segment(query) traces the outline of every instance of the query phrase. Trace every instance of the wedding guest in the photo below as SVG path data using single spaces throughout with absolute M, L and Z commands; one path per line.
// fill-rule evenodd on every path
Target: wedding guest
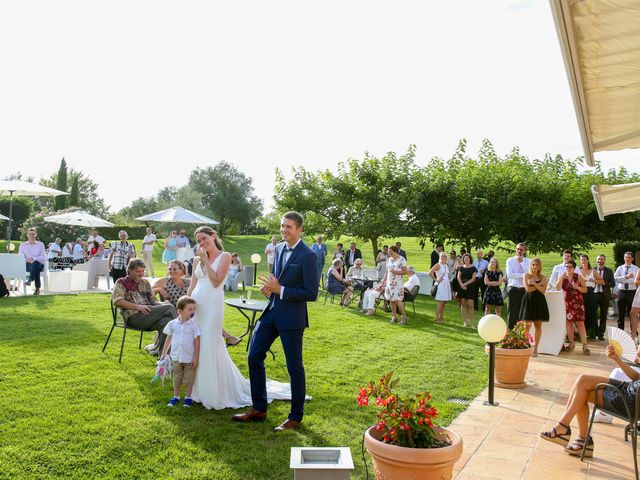
M 474 309 L 479 311 L 478 296 L 478 292 L 480 295 L 480 299 L 483 304 L 483 311 L 484 309 L 484 295 L 487 288 L 484 281 L 484 276 L 488 266 L 488 260 L 484 259 L 484 252 L 479 249 L 476 252 L 477 260 L 473 262 L 473 266 L 475 267 L 477 271 L 475 283 L 474 288 L 475 288 L 475 292 L 473 300 L 474 302 Z
M 111 252 L 108 259 L 109 266 L 114 283 L 119 279 L 125 277 L 127 274 L 127 266 L 131 260 L 136 257 L 135 247 L 132 243 L 128 242 L 128 233 L 122 229 L 118 234 L 120 241 L 111 243 Z
M 447 263 L 449 272 L 450 282 L 452 282 L 456 276 L 457 274 L 456 267 L 457 269 L 457 254 L 455 250 L 451 250 L 448 255 L 448 259 Z M 452 295 L 455 295 L 455 291 L 452 290 Z
M 442 243 L 437 243 L 434 250 L 431 254 L 431 266 L 429 267 L 433 268 L 440 260 L 440 254 L 444 251 L 444 247 Z
M 236 276 L 245 269 L 238 254 L 234 252 L 231 255 L 231 262 L 228 270 L 227 275 L 223 289 L 231 291 L 237 291 L 238 285 L 238 281 L 236 280 Z
M 609 303 L 612 297 L 612 289 L 615 285 L 614 273 L 611 269 L 605 266 L 606 260 L 605 255 L 598 255 L 597 260 L 597 268 L 596 285 L 594 290 L 596 298 L 596 305 L 599 311 L 597 335 L 600 340 L 604 340 L 604 335 L 606 327 L 609 305 Z
M 49 269 L 54 270 L 58 268 L 62 265 L 63 255 L 61 244 L 61 237 L 56 237 L 54 241 L 49 246 L 47 257 L 49 264 Z
M 41 281 L 40 274 L 44 268 L 45 262 L 45 248 L 43 242 L 37 240 L 37 229 L 32 227 L 27 230 L 27 241 L 21 243 L 19 249 L 19 253 L 24 256 L 26 263 L 26 271 L 29 272 L 29 277 L 26 283 L 27 286 L 31 286 L 32 281 L 35 285 L 34 295 L 40 295 Z
M 94 257 L 98 252 L 98 251 L 100 244 L 96 241 L 92 241 L 89 250 L 89 257 Z
M 384 298 L 385 284 L 381 283 L 375 287 L 364 292 L 363 301 L 363 308 L 362 310 L 367 316 L 375 314 L 375 303 L 377 299 Z M 417 275 L 415 275 L 415 268 L 410 265 L 407 269 L 408 280 L 403 285 L 403 295 L 409 294 L 415 286 L 420 286 L 420 281 Z
M 495 252 L 493 250 L 489 250 L 486 255 L 485 258 L 488 262 L 489 261 L 495 256 Z
M 82 238 L 78 237 L 75 242 L 73 246 L 72 253 L 72 264 L 80 264 L 85 262 L 86 253 L 83 242 Z
M 166 264 L 177 258 L 176 252 L 178 247 L 177 238 L 177 232 L 173 229 L 165 240 L 164 249 L 162 257 L 162 262 Z
M 638 341 L 638 318 L 640 314 L 640 288 L 637 287 L 640 286 L 640 268 L 635 276 L 634 283 L 636 289 L 633 300 L 630 312 L 630 321 L 631 335 L 635 340 L 637 344 Z
M 448 258 L 447 252 L 440 252 L 439 261 L 432 267 L 428 273 L 428 275 L 432 278 L 434 285 L 437 285 L 437 290 L 434 298 L 437 302 L 437 305 L 435 319 L 435 323 L 444 323 L 444 312 L 446 303 L 452 299 L 452 294 Z
M 318 235 L 315 242 L 311 248 L 318 258 L 318 262 L 319 272 L 323 272 L 324 269 L 325 259 L 328 253 L 326 244 L 323 241 L 323 237 L 320 235 Z
M 580 268 L 578 272 L 584 279 L 588 291 L 583 294 L 583 298 L 585 309 L 585 327 L 588 339 L 595 339 L 597 336 L 597 331 L 598 327 L 596 318 L 597 310 L 595 291 L 597 272 L 592 267 L 590 263 L 589 258 L 586 254 L 580 255 Z
M 343 244 L 339 242 L 336 246 L 336 250 L 334 252 L 333 256 L 333 260 L 337 259 L 344 260 L 344 255 L 345 253 L 343 249 Z
M 407 258 L 406 250 L 405 252 L 401 247 L 402 244 L 399 240 L 395 245 L 398 249 L 398 255 L 399 255 L 405 259 L 405 261 L 409 260 Z
M 356 243 L 351 241 L 349 250 L 345 253 L 345 257 L 344 261 L 347 270 L 355 264 L 355 259 L 362 258 L 362 254 L 360 250 L 356 248 Z
M 63 248 L 63 253 L 62 262 L 65 267 L 71 267 L 73 264 L 73 253 L 76 242 L 74 239 L 69 242 L 67 242 Z
M 152 256 L 154 248 L 157 238 L 153 232 L 152 227 L 146 227 L 146 234 L 143 239 L 141 251 L 143 260 L 148 267 L 151 277 L 155 277 L 155 272 L 153 264 Z
M 553 267 L 548 286 L 549 290 L 554 290 L 559 278 L 565 271 L 565 265 L 567 261 L 573 260 L 573 254 L 571 250 L 563 250 L 563 262 Z
M 107 252 L 107 248 L 106 250 L 105 245 L 102 244 L 98 246 L 98 250 L 94 256 L 94 258 L 103 259 L 107 259 L 110 253 L 110 250 L 108 254 Z
M 363 270 L 363 262 L 361 258 L 355 260 L 354 265 L 349 268 L 346 274 L 346 278 L 349 282 L 350 288 L 345 289 L 342 298 L 342 304 L 346 306 L 349 305 L 352 296 L 355 290 L 362 290 L 363 286 L 361 282 L 354 280 L 354 277 L 358 278 L 362 278 L 364 273 Z
M 376 256 L 376 266 L 377 266 L 382 263 L 386 263 L 389 257 L 389 249 L 388 245 L 384 245 L 382 249 L 383 250 L 379 250 Z
M 457 255 L 454 260 L 453 271 L 454 274 L 452 279 L 451 284 L 453 295 L 459 307 L 461 307 L 462 303 L 462 290 L 459 283 L 458 278 L 458 274 L 460 270 L 464 265 L 461 255 Z
M 99 246 L 105 243 L 105 239 L 101 236 L 98 233 L 97 229 L 93 228 L 92 228 L 90 232 L 90 234 L 87 239 L 87 242 L 89 249 L 93 247 L 93 242 L 97 242 Z M 96 250 L 97 252 L 97 248 L 96 246 Z
M 195 375 L 199 360 L 200 344 L 200 326 L 193 318 L 196 308 L 196 302 L 191 297 L 183 296 L 177 301 L 177 309 L 178 317 L 170 321 L 163 330 L 166 338 L 161 358 L 166 358 L 169 348 L 171 348 L 172 376 L 173 376 L 174 396 L 166 405 L 172 407 L 179 403 L 181 396 L 181 390 L 183 383 L 185 387 L 185 399 L 182 407 L 192 407 L 191 397 Z
M 334 259 L 332 265 L 327 272 L 328 280 L 327 290 L 332 294 L 342 294 L 340 305 L 342 306 L 346 306 L 342 300 L 349 290 L 353 291 L 350 286 L 351 282 L 345 278 L 344 271 L 344 265 L 341 259 Z
M 516 247 L 516 255 L 507 260 L 506 268 L 506 272 L 508 284 L 508 326 L 511 330 L 520 319 L 519 317 L 522 299 L 526 293 L 523 280 L 525 273 L 529 270 L 530 260 L 525 257 L 526 253 L 526 244 L 520 242 Z
M 169 322 L 177 317 L 177 311 L 173 305 L 157 301 L 154 296 L 149 282 L 144 278 L 146 266 L 142 260 L 134 258 L 128 262 L 125 277 L 119 278 L 115 281 L 112 299 L 114 305 L 123 309 L 125 318 L 129 325 L 146 331 L 157 330 L 159 335 L 159 350 L 162 351 L 166 337 L 163 331 L 165 327 Z
M 485 314 L 490 314 L 492 305 L 494 310 L 497 315 L 501 315 L 502 307 L 504 302 L 501 287 L 504 281 L 503 274 L 499 267 L 498 258 L 492 257 L 488 264 L 483 280 L 486 287 L 485 293 L 483 298 L 483 302 L 485 306 Z
M 576 272 L 576 264 L 572 259 L 565 264 L 565 272 L 559 278 L 556 285 L 556 290 L 563 290 L 565 294 L 566 326 L 568 345 L 563 349 L 569 351 L 573 350 L 575 346 L 574 339 L 574 324 L 577 329 L 581 340 L 583 353 L 588 356 L 591 353 L 589 349 L 585 327 L 585 311 L 582 293 L 586 293 L 587 289 L 584 279 Z
M 182 229 L 181 229 L 178 236 L 176 240 L 177 242 L 177 247 L 180 248 L 191 248 L 190 242 L 188 236 L 187 238 L 187 234 L 186 230 Z
M 270 274 L 273 273 L 273 269 L 275 261 L 275 254 L 276 246 L 278 243 L 278 237 L 273 235 L 270 242 L 265 248 L 264 254 L 266 255 L 267 259 L 268 270 Z
M 405 258 L 399 255 L 399 248 L 396 243 L 389 248 L 390 253 L 390 257 L 386 264 L 387 268 L 385 275 L 382 281 L 385 287 L 384 295 L 386 300 L 390 302 L 392 317 L 390 323 L 397 323 L 397 313 L 402 314 L 401 326 L 407 325 L 407 316 L 405 312 L 403 300 L 404 294 L 402 278 L 407 272 L 407 263 Z
M 463 266 L 458 269 L 457 279 L 460 290 L 459 294 L 461 301 L 461 315 L 463 320 L 464 326 L 474 328 L 474 310 L 473 299 L 476 294 L 475 285 L 475 281 L 477 273 L 477 269 L 472 264 L 472 258 L 470 254 L 466 253 L 462 256 Z
M 535 342 L 533 356 L 537 356 L 542 332 L 542 322 L 548 322 L 550 317 L 547 302 L 545 296 L 547 285 L 547 278 L 542 272 L 542 262 L 540 258 L 533 258 L 530 263 L 528 272 L 524 275 L 524 284 L 526 292 L 521 303 L 520 319 L 525 321 L 527 332 L 529 332 L 532 324 L 535 326 Z
M 618 328 L 624 330 L 625 318 L 630 311 L 637 288 L 633 280 L 636 276 L 638 271 L 638 267 L 632 263 L 634 258 L 633 252 L 625 252 L 624 257 L 624 264 L 618 267 L 615 272 L 614 277 L 617 284 L 618 292 Z

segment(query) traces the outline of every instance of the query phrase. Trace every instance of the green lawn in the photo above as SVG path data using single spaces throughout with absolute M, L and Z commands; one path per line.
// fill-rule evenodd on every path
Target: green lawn
M 191 409 L 165 407 L 171 395 L 170 385 L 149 384 L 155 368 L 155 359 L 138 350 L 135 335 L 127 339 L 122 365 L 117 362 L 121 330 L 116 331 L 105 353 L 100 352 L 110 326 L 109 296 L 100 294 L 83 294 L 1 299 L 0 304 L 0 353 L 4 361 L 0 373 L 0 478 L 77 479 L 105 478 L 122 479 L 274 479 L 293 478 L 288 466 L 291 446 L 350 446 L 357 467 L 352 478 L 365 478 L 361 452 L 362 432 L 374 422 L 374 408 L 362 409 L 355 402 L 358 387 L 392 369 L 397 369 L 401 392 L 432 391 L 442 424 L 448 424 L 464 407 L 446 401 L 451 396 L 474 398 L 486 384 L 487 368 L 482 342 L 474 331 L 460 327 L 459 313 L 450 304 L 447 325 L 433 325 L 434 301 L 421 296 L 416 303 L 418 318 L 410 316 L 408 328 L 388 324 L 388 313 L 366 318 L 352 309 L 318 303 L 310 305 L 310 327 L 305 336 L 305 361 L 311 402 L 307 404 L 303 429 L 274 435 L 270 430 L 288 415 L 288 403 L 275 401 L 264 424 L 238 425 L 229 420 L 234 411 L 208 411 L 198 406 Z M 267 360 L 268 377 L 283 381 L 288 380 L 280 344 L 275 344 L 276 361 Z M 225 327 L 234 333 L 241 333 L 247 324 L 236 310 L 226 309 Z M 240 369 L 247 375 L 245 342 L 229 351 Z

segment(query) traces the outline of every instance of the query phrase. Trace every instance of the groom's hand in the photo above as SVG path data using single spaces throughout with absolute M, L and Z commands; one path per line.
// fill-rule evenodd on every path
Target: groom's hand
M 258 279 L 262 286 L 260 289 L 261 293 L 268 297 L 272 294 L 280 294 L 281 287 L 276 277 L 272 274 L 268 275 L 261 274 Z

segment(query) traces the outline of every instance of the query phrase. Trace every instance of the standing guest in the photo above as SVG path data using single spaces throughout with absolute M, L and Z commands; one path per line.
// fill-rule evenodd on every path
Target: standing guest
M 533 356 L 538 356 L 538 347 L 540 343 L 542 330 L 542 322 L 548 322 L 550 317 L 547 302 L 545 296 L 547 278 L 542 272 L 542 261 L 538 258 L 534 258 L 530 263 L 529 269 L 524 278 L 524 284 L 526 292 L 521 304 L 520 318 L 526 322 L 526 328 L 529 333 L 532 323 L 535 327 L 535 340 Z
M 480 293 L 480 299 L 483 303 L 483 311 L 484 309 L 484 295 L 487 287 L 484 281 L 484 275 L 487 269 L 488 264 L 488 260 L 484 259 L 484 254 L 482 250 L 478 249 L 476 252 L 477 260 L 473 262 L 473 265 L 477 270 L 475 285 L 474 308 L 475 310 L 479 310 L 478 299 L 478 293 Z
M 598 327 L 596 318 L 597 312 L 597 308 L 595 292 L 596 280 L 597 272 L 592 267 L 590 263 L 589 258 L 586 254 L 580 255 L 580 268 L 578 272 L 584 279 L 587 288 L 587 292 L 583 294 L 583 298 L 585 309 L 585 327 L 588 339 L 595 339 L 597 336 L 597 331 Z
M 385 288 L 382 284 L 377 286 L 366 291 L 363 296 L 363 305 L 362 312 L 366 315 L 373 315 L 375 312 L 375 301 L 382 296 Z M 420 281 L 415 272 L 415 268 L 410 265 L 407 269 L 408 280 L 403 284 L 403 293 L 408 295 L 415 286 L 420 286 Z
M 63 253 L 61 245 L 61 237 L 56 237 L 54 241 L 49 246 L 47 258 L 50 266 L 50 270 L 59 268 L 61 266 L 63 257 Z
M 454 279 L 457 275 L 456 269 L 457 267 L 457 254 L 455 250 L 451 250 L 448 255 L 448 259 L 447 263 L 449 272 L 450 282 L 453 282 Z M 454 291 L 452 291 L 452 295 L 456 295 Z
M 565 271 L 565 265 L 567 261 L 573 260 L 573 254 L 571 250 L 563 250 L 563 262 L 553 267 L 551 275 L 549 281 L 548 288 L 551 290 L 555 289 L 558 279 Z
M 463 265 L 462 257 L 461 255 L 457 255 L 454 260 L 452 269 L 453 271 L 453 278 L 451 284 L 453 295 L 455 299 L 460 307 L 462 302 L 462 297 L 460 293 L 461 291 L 460 285 L 458 279 L 458 273 L 460 269 Z
M 565 293 L 566 327 L 568 344 L 564 349 L 569 351 L 573 350 L 575 346 L 574 339 L 574 324 L 577 329 L 581 340 L 583 352 L 586 356 L 590 354 L 585 327 L 585 311 L 582 293 L 586 292 L 587 288 L 583 277 L 576 273 L 576 264 L 572 259 L 565 264 L 565 271 L 559 278 L 556 285 L 556 290 L 563 290 Z
M 399 240 L 395 245 L 398 249 L 398 255 L 399 255 L 405 259 L 405 261 L 409 260 L 407 258 L 406 250 L 405 252 L 401 247 L 402 244 Z
M 438 263 L 433 266 L 428 273 L 428 274 L 433 280 L 434 285 L 437 285 L 437 291 L 434 298 L 438 302 L 437 305 L 435 319 L 435 323 L 444 323 L 444 311 L 446 303 L 452 299 L 452 294 L 449 269 L 448 260 L 448 256 L 445 252 L 441 252 Z
M 605 255 L 598 255 L 597 260 L 597 269 L 596 285 L 594 290 L 596 298 L 596 305 L 599 310 L 598 321 L 597 335 L 600 340 L 604 340 L 604 335 L 606 327 L 609 305 L 609 303 L 612 297 L 612 289 L 615 285 L 614 273 L 611 269 L 605 266 L 606 260 Z
M 238 287 L 238 281 L 236 281 L 236 276 L 245 269 L 238 254 L 234 252 L 231 255 L 231 260 L 230 264 L 223 289 L 231 291 L 236 291 Z
M 519 317 L 522 300 L 525 294 L 524 281 L 524 275 L 529 270 L 530 260 L 525 257 L 526 253 L 526 244 L 520 242 L 516 247 L 516 255 L 508 259 L 506 268 L 508 281 L 508 326 L 511 330 L 520 319 Z
M 634 283 L 636 287 L 636 292 L 634 296 L 630 313 L 630 321 L 631 335 L 635 340 L 637 345 L 639 340 L 638 337 L 638 318 L 640 314 L 640 288 L 638 288 L 640 285 L 640 268 L 635 276 Z
M 264 253 L 267 257 L 268 270 L 270 274 L 273 273 L 273 268 L 275 261 L 275 253 L 276 247 L 278 243 L 278 237 L 274 235 L 271 239 L 270 243 L 266 245 Z
M 355 242 L 351 242 L 349 250 L 345 254 L 345 263 L 347 270 L 355 264 L 355 260 L 362 257 L 361 251 L 356 248 Z
M 126 269 L 126 276 L 119 278 L 115 281 L 112 299 L 114 305 L 123 309 L 126 322 L 130 326 L 147 331 L 156 330 L 159 336 L 159 351 L 162 351 L 166 337 L 163 331 L 165 327 L 169 322 L 177 317 L 177 311 L 173 305 L 159 302 L 155 299 L 149 282 L 144 278 L 146 266 L 142 260 L 135 258 L 128 262 Z
M 180 248 L 191 248 L 190 242 L 188 236 L 187 238 L 187 234 L 186 230 L 182 229 L 181 229 L 177 238 L 177 247 Z
M 485 314 L 490 314 L 492 305 L 497 315 L 501 315 L 502 307 L 504 302 L 501 287 L 504 281 L 503 274 L 499 267 L 498 258 L 492 257 L 488 264 L 483 280 L 486 288 L 483 299 L 483 302 L 485 306 Z
M 153 264 L 152 256 L 155 244 L 157 237 L 153 232 L 152 227 L 146 227 L 146 235 L 144 236 L 141 250 L 142 252 L 143 260 L 148 267 L 152 277 L 156 278 L 155 277 L 155 272 Z
M 136 256 L 135 246 L 128 242 L 128 235 L 126 231 L 122 230 L 119 233 L 120 242 L 112 242 L 111 247 L 111 252 L 108 259 L 109 266 L 114 283 L 119 279 L 127 276 L 127 266 L 131 260 L 135 258 Z
M 440 254 L 444 251 L 444 247 L 442 243 L 437 243 L 434 250 L 431 254 L 431 268 L 432 268 L 437 264 L 439 263 L 440 259 Z
M 399 313 L 403 316 L 400 325 L 403 326 L 407 324 L 407 316 L 405 312 L 403 303 L 404 295 L 402 278 L 407 272 L 407 267 L 406 258 L 399 256 L 399 249 L 396 245 L 392 245 L 389 249 L 390 253 L 390 257 L 386 264 L 387 268 L 385 275 L 381 283 L 385 289 L 385 299 L 390 302 L 392 315 L 391 324 L 398 322 L 397 315 Z
M 76 240 L 73 246 L 72 255 L 72 264 L 80 264 L 85 262 L 86 252 L 82 240 L 79 236 Z
M 618 292 L 618 328 L 624 330 L 625 318 L 630 311 L 637 288 L 633 280 L 638 272 L 638 267 L 632 263 L 634 258 L 633 252 L 625 252 L 624 257 L 624 264 L 618 267 L 615 272 L 614 277 L 617 284 Z
M 382 249 L 383 250 L 379 250 L 376 256 L 376 266 L 377 266 L 381 263 L 386 263 L 390 255 L 389 254 L 389 249 L 388 245 L 384 245 Z
M 98 233 L 97 229 L 93 228 L 92 228 L 90 232 L 90 234 L 87 239 L 87 243 L 89 247 L 89 248 L 93 247 L 93 242 L 98 242 L 98 246 L 105 243 L 105 239 L 101 236 Z
M 39 295 L 40 293 L 41 281 L 40 276 L 45 264 L 45 248 L 43 242 L 37 240 L 37 230 L 32 227 L 27 230 L 27 241 L 20 244 L 19 253 L 24 256 L 26 263 L 26 271 L 29 272 L 29 278 L 25 284 L 29 287 L 33 281 L 35 285 L 34 295 Z
M 472 258 L 470 254 L 466 253 L 462 256 L 463 266 L 459 268 L 457 276 L 458 282 L 460 289 L 459 294 L 461 301 L 460 305 L 461 309 L 461 314 L 463 321 L 465 327 L 469 326 L 474 329 L 474 308 L 473 299 L 476 294 L 475 281 L 477 273 L 477 269 L 472 265 Z
M 349 286 L 351 282 L 345 278 L 344 265 L 341 259 L 334 259 L 327 273 L 328 278 L 327 289 L 331 294 L 342 294 L 340 305 L 342 306 L 346 306 L 342 299 L 348 294 L 349 299 L 352 291 Z
M 343 244 L 339 242 L 336 246 L 336 250 L 334 252 L 333 256 L 333 260 L 337 259 L 344 260 L 344 255 L 345 253 L 343 249 Z
M 164 249 L 162 257 L 162 262 L 166 264 L 177 258 L 177 232 L 173 229 L 165 240 Z
M 486 255 L 485 258 L 488 262 L 489 261 L 495 256 L 495 252 L 493 250 L 489 250 Z
M 318 271 L 321 272 L 324 270 L 325 258 L 328 253 L 326 244 L 323 243 L 323 238 L 321 235 L 317 235 L 315 243 L 311 247 L 312 251 L 317 255 L 318 259 Z

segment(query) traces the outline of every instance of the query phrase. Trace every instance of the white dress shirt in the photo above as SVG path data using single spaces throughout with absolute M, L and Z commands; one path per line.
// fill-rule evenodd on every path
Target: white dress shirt
M 507 268 L 508 286 L 516 288 L 524 288 L 524 283 L 523 279 L 526 272 L 527 273 L 529 269 L 530 261 L 527 257 L 523 257 L 521 262 L 518 261 L 518 256 L 514 256 L 507 260 Z
M 566 272 L 566 268 L 564 263 L 562 263 L 553 267 L 553 268 L 548 284 L 548 290 L 556 290 L 556 284 L 561 275 Z
M 413 287 L 418 286 L 419 288 L 420 284 L 420 280 L 416 274 L 412 274 L 408 279 L 405 283 L 404 282 L 403 288 L 410 292 L 411 291 Z
M 164 334 L 172 336 L 170 357 L 173 361 L 177 361 L 181 363 L 192 363 L 195 352 L 195 338 L 201 336 L 199 324 L 195 320 L 191 319 L 182 322 L 179 316 L 167 324 L 163 331 Z
M 633 264 L 629 265 L 623 264 L 617 268 L 614 274 L 614 278 L 617 284 L 618 290 L 626 290 L 635 291 L 636 287 L 634 283 L 635 278 L 639 268 Z M 633 274 L 629 279 L 624 277 L 629 273 Z

